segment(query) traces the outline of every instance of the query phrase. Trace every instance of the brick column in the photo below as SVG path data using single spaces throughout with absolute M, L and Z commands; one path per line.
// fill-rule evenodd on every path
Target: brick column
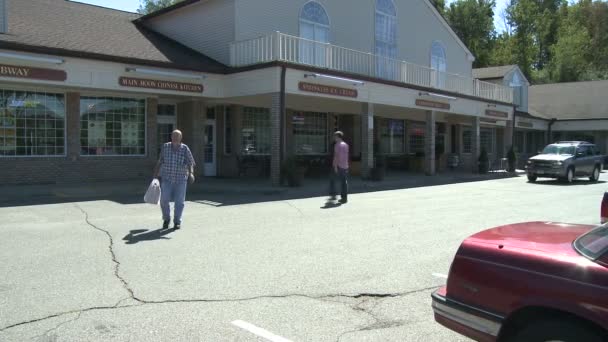
M 472 117 L 471 122 L 472 127 L 471 128 L 471 141 L 472 173 L 479 173 L 478 164 L 478 160 L 481 148 L 480 147 L 480 117 Z
M 425 144 L 425 175 L 435 175 L 436 171 L 435 158 L 435 151 L 436 129 L 436 111 L 426 111 Z
M 80 93 L 76 92 L 68 92 L 66 95 L 66 132 L 67 156 L 70 161 L 75 161 L 79 159 L 81 147 L 80 136 Z
M 281 109 L 281 98 L 280 93 L 273 93 L 271 96 L 270 117 L 271 135 L 271 168 L 270 172 L 272 185 L 276 186 L 280 186 L 281 156 L 281 117 L 285 117 Z
M 371 170 L 374 166 L 374 129 L 373 125 L 374 113 L 374 105 L 371 103 L 365 103 L 362 105 L 361 126 L 361 152 L 362 156 L 361 161 L 361 177 L 366 178 L 370 177 Z
M 503 156 L 501 157 L 506 157 L 509 150 L 512 147 L 513 143 L 513 138 L 514 132 L 513 125 L 513 121 L 507 121 L 506 124 L 504 131 L 503 142 L 504 140 L 503 149 Z
M 158 98 L 147 98 L 146 101 L 147 108 L 146 109 L 147 121 L 146 125 L 147 147 L 147 154 L 148 158 L 152 161 L 156 161 L 158 157 L 157 153 L 158 149 L 157 124 L 158 102 Z

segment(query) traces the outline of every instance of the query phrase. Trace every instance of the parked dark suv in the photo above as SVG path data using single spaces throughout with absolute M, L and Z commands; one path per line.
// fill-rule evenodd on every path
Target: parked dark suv
M 593 144 L 587 142 L 577 141 L 565 141 L 548 145 L 540 154 L 529 159 L 526 166 L 527 175 L 529 182 L 535 182 L 539 177 L 546 178 L 556 178 L 566 182 L 570 183 L 577 177 L 587 177 L 594 182 L 598 180 L 603 167 L 603 156 L 601 156 L 597 147 Z

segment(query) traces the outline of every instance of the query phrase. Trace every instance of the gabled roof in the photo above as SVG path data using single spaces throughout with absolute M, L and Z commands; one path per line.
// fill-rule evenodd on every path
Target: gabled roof
M 608 93 L 608 80 L 604 81 L 596 81 L 537 85 L 529 87 L 529 109 L 531 114 L 542 113 L 546 117 L 559 120 L 580 119 L 603 119 L 608 118 L 608 103 L 605 98 Z
M 185 7 L 191 4 L 199 2 L 201 0 L 182 0 L 172 5 L 153 12 L 144 15 L 137 19 L 137 21 L 144 21 L 151 18 L 163 15 L 163 14 L 171 12 L 180 8 Z
M 65 0 L 5 0 L 7 6 L 8 34 L 0 34 L 0 48 L 75 57 L 189 70 L 209 72 L 222 72 L 226 68 L 222 64 L 158 33 L 154 32 L 134 23 L 141 15 L 132 13 Z
M 492 67 L 482 68 L 473 69 L 473 77 L 477 79 L 485 80 L 490 79 L 501 79 L 505 77 L 509 72 L 518 67 L 517 65 L 506 65 L 502 66 L 496 66 Z

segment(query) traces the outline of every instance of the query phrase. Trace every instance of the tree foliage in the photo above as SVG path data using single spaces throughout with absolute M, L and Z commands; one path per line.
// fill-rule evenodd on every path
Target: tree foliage
M 495 0 L 462 0 L 451 3 L 445 14 L 446 18 L 453 29 L 476 57 L 475 67 L 482 67 L 490 64 L 491 51 L 495 37 L 495 32 L 493 20 L 494 14 Z
M 154 12 L 161 9 L 172 5 L 178 2 L 183 1 L 181 0 L 140 0 L 140 6 L 138 10 L 139 14 L 146 14 Z

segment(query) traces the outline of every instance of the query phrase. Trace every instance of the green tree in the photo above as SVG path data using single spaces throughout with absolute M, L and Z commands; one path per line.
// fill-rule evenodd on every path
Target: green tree
M 446 7 L 445 0 L 431 0 L 431 3 L 436 7 L 440 14 L 441 13 L 443 16 L 445 13 L 445 9 Z
M 146 14 L 151 13 L 179 2 L 183 0 L 140 0 L 140 6 L 138 10 L 139 14 Z
M 558 41 L 552 48 L 553 59 L 550 65 L 550 80 L 553 82 L 572 82 L 581 80 L 583 75 L 589 71 L 590 65 L 587 58 L 591 55 L 589 49 L 591 40 L 586 28 L 575 23 L 569 23 L 561 27 L 559 32 Z
M 492 47 L 495 36 L 495 30 L 493 18 L 496 4 L 495 0 L 458 0 L 451 3 L 445 14 L 446 17 L 451 26 L 460 38 L 476 57 L 474 67 L 485 67 L 490 65 Z

